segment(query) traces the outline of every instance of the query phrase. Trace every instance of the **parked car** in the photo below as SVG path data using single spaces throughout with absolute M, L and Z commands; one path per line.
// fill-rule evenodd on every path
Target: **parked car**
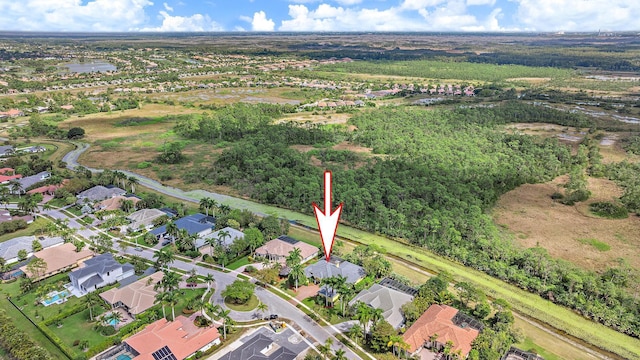
M 166 240 L 164 241 L 163 241 L 161 245 L 164 246 L 169 245 L 171 242 L 171 240 Z
M 144 250 L 140 247 L 135 247 L 134 249 L 137 251 L 142 251 Z
M 276 314 L 272 314 L 269 316 L 269 320 L 274 320 L 278 318 L 278 315 Z

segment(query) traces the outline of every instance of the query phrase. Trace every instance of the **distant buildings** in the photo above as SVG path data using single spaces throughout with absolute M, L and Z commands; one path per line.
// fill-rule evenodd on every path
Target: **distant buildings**
M 289 237 L 283 235 L 266 243 L 255 250 L 255 255 L 261 257 L 269 259 L 271 261 L 280 262 L 284 263 L 287 256 L 296 248 L 300 249 L 302 259 L 301 264 L 318 257 L 319 249 L 316 247 Z
M 64 240 L 60 237 L 40 237 L 36 238 L 35 236 L 20 236 L 22 237 L 17 237 L 4 242 L 0 242 L 0 257 L 4 258 L 7 263 L 17 262 L 19 260 L 18 253 L 22 250 L 26 251 L 28 257 L 33 255 L 33 247 L 32 245 L 34 240 L 38 240 L 44 249 L 47 248 L 63 244 Z

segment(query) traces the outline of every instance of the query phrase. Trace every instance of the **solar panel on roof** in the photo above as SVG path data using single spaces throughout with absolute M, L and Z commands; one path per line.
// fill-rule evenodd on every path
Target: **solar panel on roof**
M 156 360 L 177 360 L 176 356 L 175 356 L 168 347 L 169 346 L 165 346 L 160 349 L 152 353 L 152 357 Z
M 288 236 L 283 235 L 277 238 L 279 239 L 290 244 L 294 245 L 299 242 L 299 241 L 293 238 Z

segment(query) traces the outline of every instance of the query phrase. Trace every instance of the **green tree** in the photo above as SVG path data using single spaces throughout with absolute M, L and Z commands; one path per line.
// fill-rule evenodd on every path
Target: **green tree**
M 45 260 L 37 257 L 35 257 L 26 267 L 29 273 L 33 275 L 35 279 L 40 279 L 45 273 L 47 269 L 47 264 Z
M 27 259 L 28 254 L 26 250 L 22 249 L 21 248 L 18 252 L 18 259 L 19 261 L 23 261 Z
M 226 287 L 221 294 L 224 298 L 236 304 L 244 304 L 253 296 L 254 292 L 254 285 L 246 280 L 236 280 L 231 284 Z
M 264 238 L 262 232 L 256 228 L 249 228 L 244 231 L 244 238 L 248 245 L 251 253 L 253 253 L 256 249 L 264 244 Z

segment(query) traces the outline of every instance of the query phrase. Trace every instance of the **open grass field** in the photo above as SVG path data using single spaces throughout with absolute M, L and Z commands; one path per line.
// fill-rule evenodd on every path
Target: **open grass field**
M 4 309 L 13 320 L 14 324 L 23 331 L 32 339 L 42 346 L 52 355 L 54 360 L 67 360 L 68 358 L 34 325 L 7 300 L 7 296 L 11 296 L 13 300 L 19 306 L 23 306 L 20 302 L 15 300 L 15 296 L 20 293 L 19 282 L 15 282 L 7 284 L 0 284 L 0 290 L 3 296 L 0 296 L 0 308 Z
M 640 246 L 640 239 L 637 235 L 640 231 L 640 218 L 634 216 L 624 219 L 607 219 L 598 217 L 590 212 L 588 204 L 598 201 L 610 201 L 621 195 L 621 190 L 610 180 L 590 178 L 588 182 L 592 197 L 587 201 L 570 207 L 553 201 L 549 195 L 560 190 L 567 179 L 565 175 L 546 184 L 526 184 L 502 196 L 494 210 L 495 221 L 513 234 L 516 241 L 525 247 L 533 247 L 538 245 L 548 250 L 552 256 L 564 259 L 589 269 L 598 270 L 606 266 L 615 264 L 618 258 L 626 258 L 633 267 L 640 268 L 640 254 L 637 250 Z
M 276 88 L 233 88 L 205 89 L 191 90 L 182 92 L 149 94 L 148 97 L 152 99 L 166 101 L 168 100 L 178 102 L 187 103 L 191 103 L 195 105 L 223 105 L 241 102 L 251 103 L 298 104 L 314 97 L 312 93 L 306 94 L 302 92 L 294 92 L 295 88 L 280 87 Z
M 24 236 L 29 236 L 34 234 L 37 230 L 41 228 L 47 224 L 47 220 L 40 218 L 36 218 L 33 223 L 29 224 L 27 228 L 19 230 L 15 232 L 4 234 L 0 236 L 0 243 L 17 237 Z
M 87 340 L 90 348 L 103 342 L 107 337 L 97 332 L 93 328 L 96 324 L 96 316 L 99 315 L 105 311 L 103 308 L 96 306 L 93 311 L 94 321 L 90 322 L 90 315 L 88 309 L 67 317 L 61 321 L 62 326 L 60 327 L 56 326 L 55 324 L 49 325 L 49 329 L 57 336 L 71 349 L 75 351 L 77 355 L 83 354 L 79 346 L 73 346 L 73 343 L 77 340 Z

